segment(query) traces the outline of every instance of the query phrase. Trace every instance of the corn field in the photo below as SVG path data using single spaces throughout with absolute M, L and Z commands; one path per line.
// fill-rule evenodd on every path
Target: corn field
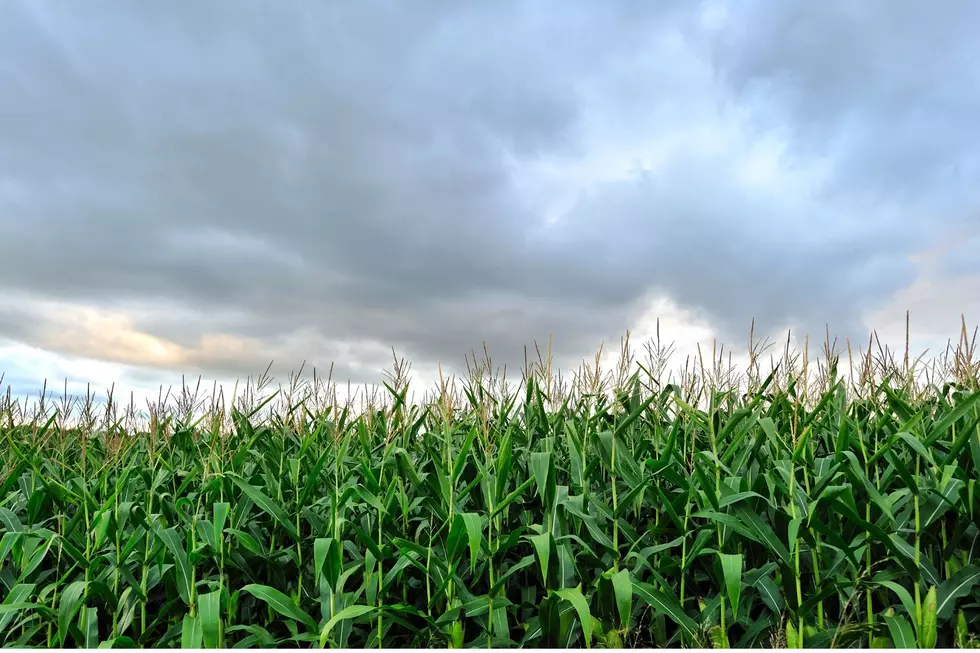
M 639 365 L 625 342 L 618 370 L 607 374 L 589 363 L 567 383 L 554 372 L 546 355 L 527 367 L 518 383 L 506 384 L 487 356 L 461 380 L 444 380 L 420 401 L 410 398 L 407 365 L 397 362 L 380 395 L 340 402 L 329 384 L 296 376 L 276 390 L 262 378 L 226 404 L 220 391 L 201 401 L 192 387 L 139 411 L 113 398 L 100 404 L 89 398 L 0 403 L 0 642 L 21 647 L 815 647 L 974 647 L 980 627 L 980 401 L 972 344 L 965 332 L 958 347 L 928 364 L 872 347 L 846 357 L 828 343 L 821 361 L 785 354 L 763 375 L 756 349 L 749 370 L 735 375 L 716 352 L 666 376 L 664 347 L 648 347 L 651 361 Z

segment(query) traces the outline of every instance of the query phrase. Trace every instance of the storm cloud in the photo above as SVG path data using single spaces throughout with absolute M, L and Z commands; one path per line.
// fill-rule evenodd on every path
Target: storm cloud
M 413 2 L 283 3 L 180 0 L 166 3 L 10 1 L 0 9 L 0 338 L 56 353 L 147 368 L 239 375 L 261 372 L 268 360 L 337 362 L 339 375 L 363 381 L 391 359 L 391 348 L 419 362 L 455 362 L 483 341 L 504 360 L 517 361 L 525 345 L 553 334 L 558 352 L 570 361 L 635 325 L 655 297 L 704 317 L 722 340 L 742 342 L 753 317 L 761 329 L 787 328 L 865 337 L 867 316 L 913 285 L 922 271 L 913 257 L 952 238 L 975 241 L 980 231 L 980 65 L 972 27 L 980 23 L 980 6 L 971 2 L 747 3 L 736 12 L 712 2 Z M 978 249 L 960 246 L 944 252 L 939 274 L 959 279 L 980 269 Z

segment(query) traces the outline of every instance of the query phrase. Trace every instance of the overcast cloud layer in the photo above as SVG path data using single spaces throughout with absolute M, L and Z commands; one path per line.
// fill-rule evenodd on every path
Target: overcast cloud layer
M 415 361 L 455 363 L 484 340 L 504 360 L 520 360 L 523 346 L 553 333 L 558 352 L 572 361 L 644 320 L 651 300 L 659 297 L 697 317 L 725 342 L 743 343 L 752 317 L 762 331 L 789 327 L 822 335 L 826 324 L 841 336 L 866 337 L 868 316 L 922 293 L 958 317 L 980 293 L 980 43 L 978 2 L 741 2 L 736 13 L 710 2 L 222 2 L 7 2 L 0 3 L 0 337 L 12 347 L 0 362 L 20 380 L 31 376 L 20 348 L 157 369 L 235 376 L 260 372 L 268 361 L 338 363 L 337 376 L 365 381 L 389 362 L 391 347 Z

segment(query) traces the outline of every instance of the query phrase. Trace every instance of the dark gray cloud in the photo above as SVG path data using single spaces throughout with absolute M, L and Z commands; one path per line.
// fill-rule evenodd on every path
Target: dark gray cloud
M 747 3 L 738 27 L 727 25 L 711 33 L 710 46 L 719 75 L 734 93 L 748 99 L 760 128 L 783 130 L 798 157 L 824 157 L 833 168 L 824 190 L 896 204 L 906 209 L 901 216 L 911 223 L 912 211 L 925 209 L 919 222 L 926 233 L 938 221 L 976 221 L 978 190 L 974 180 L 980 176 L 980 126 L 973 118 L 980 109 L 980 69 L 976 64 L 980 49 L 972 28 L 980 18 L 980 5 L 966 0 L 953 0 L 938 7 L 908 0 L 852 3 L 836 0 L 823 3 Z
M 967 27 L 976 5 L 861 4 L 753 5 L 724 16 L 710 3 L 320 3 L 183 2 L 163 4 L 6 2 L 0 9 L 0 229 L 0 287 L 19 296 L 69 302 L 127 315 L 132 329 L 184 348 L 168 361 L 231 374 L 258 371 L 273 353 L 321 361 L 346 357 L 374 365 L 391 346 L 415 359 L 455 361 L 485 340 L 503 359 L 518 360 L 523 346 L 552 332 L 561 352 L 576 357 L 634 324 L 647 297 L 661 293 L 708 316 L 723 338 L 741 342 L 753 316 L 766 326 L 859 333 L 864 311 L 911 283 L 915 271 L 907 256 L 977 214 L 978 89 L 975 59 L 980 50 Z M 0 306 L 0 335 L 37 344 L 39 312 Z M 249 346 L 208 347 L 207 334 L 226 334 Z

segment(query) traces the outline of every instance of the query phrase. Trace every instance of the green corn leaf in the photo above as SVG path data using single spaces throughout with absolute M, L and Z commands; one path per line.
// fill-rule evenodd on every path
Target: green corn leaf
M 980 400 L 980 392 L 976 392 L 965 400 L 961 402 L 941 419 L 934 424 L 930 430 L 927 440 L 933 442 L 941 437 L 957 422 L 969 413 Z
M 221 591 L 214 591 L 199 596 L 198 604 L 200 623 L 204 645 L 205 648 L 220 648 L 221 612 L 220 607 Z
M 491 596 L 495 596 L 499 593 L 500 589 L 504 587 L 508 579 L 515 574 L 528 567 L 535 564 L 537 558 L 533 555 L 529 555 L 524 557 L 519 561 L 511 566 L 497 578 L 496 582 L 489 593 Z
M 905 432 L 901 432 L 896 435 L 904 442 L 928 463 L 932 466 L 936 465 L 935 461 L 930 451 L 916 438 L 912 434 Z
M 743 556 L 740 554 L 727 554 L 719 553 L 718 555 L 720 560 L 728 596 L 731 602 L 733 615 L 738 615 L 739 601 L 741 594 Z
M 247 639 L 236 645 L 236 648 L 243 647 L 243 644 L 250 644 L 253 642 L 262 648 L 277 648 L 277 642 L 265 628 L 254 624 L 252 625 L 243 625 L 231 626 L 226 629 L 226 633 L 245 632 L 250 633 L 251 640 Z
M 921 520 L 921 528 L 925 529 L 930 526 L 944 514 L 955 507 L 965 483 L 959 479 L 951 479 L 941 491 L 937 490 L 929 492 L 921 508 L 922 515 Z
M 176 569 L 178 590 L 183 601 L 189 606 L 192 602 L 193 572 L 187 556 L 184 550 L 182 540 L 174 528 L 169 528 L 156 534 L 171 553 L 176 563 Z
M 0 618 L 0 633 L 4 632 L 14 617 L 16 613 L 25 608 L 11 609 L 10 606 L 15 605 L 25 606 L 30 605 L 29 600 L 35 588 L 35 584 L 18 584 L 13 587 L 0 605 L 0 610 L 4 605 L 8 611 L 3 614 Z
M 0 526 L 3 526 L 8 533 L 16 533 L 24 531 L 24 527 L 20 520 L 14 512 L 6 508 L 0 508 Z
M 242 591 L 250 594 L 264 602 L 281 615 L 301 623 L 312 631 L 317 631 L 317 624 L 311 617 L 295 605 L 290 598 L 278 590 L 267 585 L 249 584 L 242 588 Z
M 364 605 L 351 605 L 341 610 L 326 623 L 320 633 L 320 647 L 324 648 L 331 632 L 338 623 L 344 620 L 357 618 L 368 614 L 374 611 L 375 607 Z
M 513 437 L 511 429 L 507 429 L 499 446 L 496 464 L 496 475 L 494 490 L 494 503 L 498 504 L 504 499 L 507 488 L 511 480 L 511 473 L 513 466 Z
M 493 511 L 489 517 L 495 517 L 503 512 L 527 490 L 535 482 L 535 478 L 528 478 L 516 489 L 495 506 Z
M 911 649 L 916 648 L 916 639 L 911 626 L 907 620 L 902 615 L 885 615 L 885 621 L 896 648 Z
M 356 487 L 356 492 L 359 497 L 374 510 L 380 513 L 385 513 L 387 512 L 383 503 L 375 495 L 360 487 Z
M 608 431 L 604 431 L 598 434 L 597 438 L 600 446 L 599 451 L 603 465 L 612 472 L 613 470 L 612 463 L 613 443 L 615 440 L 615 474 L 624 480 L 629 486 L 634 487 L 642 483 L 642 472 L 632 456 L 629 448 L 621 437 Z
M 182 621 L 181 628 L 181 648 L 187 649 L 188 648 L 194 649 L 201 648 L 203 638 L 201 624 L 199 617 L 185 614 Z
M 629 628 L 631 619 L 633 589 L 631 576 L 628 570 L 622 569 L 610 576 L 614 591 L 618 610 L 620 617 L 620 627 L 625 630 Z
M 342 568 L 342 551 L 340 543 L 332 538 L 317 538 L 314 543 L 314 570 L 316 578 L 320 578 L 321 572 L 331 590 L 336 591 Z
M 940 621 L 947 622 L 952 616 L 956 601 L 970 594 L 972 590 L 980 581 L 980 566 L 971 564 L 962 568 L 938 587 L 937 594 L 937 616 Z
M 556 595 L 568 602 L 572 605 L 578 616 L 585 640 L 587 648 L 591 648 L 592 633 L 593 627 L 591 613 L 588 603 L 582 593 L 580 587 L 576 588 L 555 590 Z
M 633 582 L 633 593 L 657 612 L 665 615 L 681 627 L 688 638 L 695 638 L 698 629 L 695 622 L 685 614 L 679 603 L 673 598 L 645 583 L 639 582 Z
M 788 529 L 787 540 L 789 547 L 789 551 L 791 555 L 795 553 L 797 548 L 799 545 L 799 530 L 803 520 L 802 517 L 798 517 L 790 521 Z
M 473 427 L 469 432 L 460 449 L 456 457 L 452 470 L 451 483 L 455 486 L 463 470 L 471 448 L 477 434 L 477 430 Z
M 975 435 L 980 424 L 980 411 L 978 411 L 970 426 L 959 430 L 956 439 L 941 464 L 945 466 L 951 465 L 958 458 L 960 454 L 966 447 L 970 443 L 971 439 L 976 440 Z
M 82 609 L 81 613 L 84 626 L 84 648 L 97 648 L 99 644 L 98 633 L 98 608 L 94 607 L 87 607 Z
M 554 540 L 550 532 L 531 536 L 525 536 L 532 542 L 539 563 L 542 579 L 542 583 L 546 588 L 548 585 L 548 573 L 550 566 L 551 552 L 554 547 Z
M 898 597 L 902 605 L 906 612 L 911 618 L 916 614 L 914 602 L 910 593 L 903 587 L 896 582 L 885 580 L 879 580 L 878 583 L 882 586 L 892 590 Z
M 468 540 L 470 555 L 470 569 L 474 568 L 476 564 L 476 559 L 483 539 L 481 517 L 475 513 L 462 513 L 457 515 L 457 519 L 462 521 L 464 525 Z
M 621 437 L 624 433 L 649 407 L 656 398 L 656 395 L 652 395 L 647 398 L 629 414 L 626 418 L 619 422 L 613 435 L 615 437 Z
M 98 647 L 100 649 L 111 649 L 115 648 L 128 649 L 135 649 L 139 648 L 137 643 L 130 637 L 126 636 L 121 636 L 101 642 Z
M 736 507 L 736 513 L 746 526 L 751 529 L 764 545 L 787 567 L 791 567 L 790 553 L 782 544 L 771 527 L 761 518 L 757 512 L 746 507 L 744 503 Z
M 0 540 L 0 567 L 4 564 L 14 547 L 20 540 L 23 534 L 19 532 L 6 532 Z
M 230 504 L 225 502 L 214 503 L 213 509 L 214 517 L 213 521 L 215 536 L 218 538 L 222 537 L 230 510 Z
M 538 495 L 544 503 L 546 507 L 550 507 L 551 500 L 554 496 L 554 489 L 555 485 L 554 474 L 554 470 L 550 452 L 533 452 L 530 456 L 530 467 L 538 489 Z
M 258 556 L 264 556 L 265 552 L 256 539 L 249 533 L 237 529 L 229 528 L 228 527 L 227 532 L 235 537 L 236 541 L 240 543 L 246 550 Z
M 275 519 L 278 524 L 294 539 L 298 539 L 298 534 L 293 523 L 290 520 L 283 509 L 257 488 L 247 482 L 242 478 L 235 474 L 229 473 L 228 476 L 255 505 Z
M 83 601 L 83 595 L 87 584 L 83 581 L 75 581 L 69 585 L 59 597 L 58 622 L 58 641 L 61 647 L 65 647 L 70 626 L 82 607 Z
M 776 614 L 780 614 L 783 610 L 785 604 L 780 590 L 768 575 L 761 575 L 754 584 L 754 585 L 763 601 L 770 610 Z

